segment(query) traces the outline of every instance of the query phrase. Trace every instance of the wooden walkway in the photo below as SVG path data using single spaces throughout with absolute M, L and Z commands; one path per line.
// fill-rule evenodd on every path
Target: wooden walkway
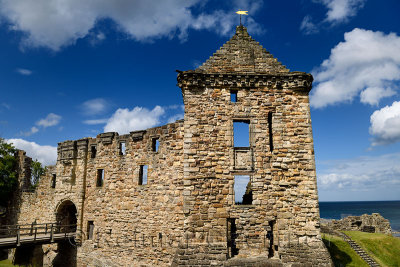
M 2 226 L 0 229 L 0 249 L 11 248 L 17 247 L 22 245 L 37 244 L 41 244 L 52 243 L 61 241 L 66 240 L 73 240 L 76 236 L 76 225 L 59 225 L 55 223 L 46 223 L 44 224 L 18 225 L 12 225 Z

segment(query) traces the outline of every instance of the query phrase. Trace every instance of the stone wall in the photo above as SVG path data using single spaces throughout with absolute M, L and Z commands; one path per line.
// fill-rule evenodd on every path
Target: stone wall
M 94 260 L 97 262 L 108 261 L 127 266 L 132 263 L 154 265 L 167 265 L 171 263 L 176 248 L 182 238 L 184 221 L 182 208 L 183 204 L 183 121 L 179 121 L 164 126 L 123 135 L 112 133 L 99 134 L 96 138 L 87 138 L 74 141 L 66 141 L 59 144 L 57 165 L 49 168 L 34 192 L 25 192 L 22 196 L 22 201 L 18 223 L 23 224 L 51 222 L 57 222 L 57 213 L 64 202 L 70 201 L 76 205 L 78 230 L 82 243 L 78 250 L 78 265 L 85 265 Z M 148 179 L 145 185 L 138 185 L 140 165 L 148 165 Z M 104 169 L 103 185 L 97 186 L 98 169 Z M 88 239 L 88 221 L 92 221 L 94 226 L 93 238 Z M 125 142 L 126 149 L 124 155 L 120 154 L 120 142 Z M 153 151 L 153 139 L 159 141 L 158 151 Z M 52 181 L 56 177 L 55 188 L 52 188 Z
M 335 230 L 350 231 L 356 231 L 373 232 L 378 233 L 391 234 L 391 229 L 390 222 L 378 213 L 372 213 L 371 215 L 365 214 L 358 216 L 349 216 L 344 218 L 340 220 L 333 220 L 327 223 L 327 227 Z
M 296 240 L 303 245 L 300 255 L 308 246 L 310 251 L 318 250 L 324 252 L 315 255 L 327 256 L 320 237 L 319 226 L 319 215 L 311 124 L 308 96 L 312 77 L 304 74 L 270 75 L 259 76 L 253 75 L 242 76 L 202 74 L 183 72 L 178 78 L 184 96 L 185 110 L 185 137 L 184 142 L 185 160 L 184 177 L 186 186 L 184 190 L 185 233 L 192 237 L 192 241 L 207 247 L 204 243 L 227 242 L 227 220 L 234 218 L 237 230 L 235 241 L 239 257 L 247 257 L 257 255 L 269 256 L 271 246 L 273 256 L 281 255 L 279 251 L 289 245 L 289 240 Z M 235 165 L 235 149 L 233 143 L 233 124 L 235 120 L 249 122 L 251 159 L 246 168 Z M 253 197 L 252 205 L 247 206 L 235 205 L 233 188 L 235 175 L 250 175 Z M 233 88 L 237 93 L 238 102 L 231 102 L 230 93 Z M 268 125 L 267 113 L 272 113 L 272 127 Z M 269 138 L 269 129 L 272 129 L 272 139 Z M 273 232 L 270 238 L 266 237 L 269 231 Z M 273 144 L 273 152 L 270 144 L 271 139 Z M 225 84 L 237 84 L 233 87 Z M 324 262 L 330 262 L 328 257 Z

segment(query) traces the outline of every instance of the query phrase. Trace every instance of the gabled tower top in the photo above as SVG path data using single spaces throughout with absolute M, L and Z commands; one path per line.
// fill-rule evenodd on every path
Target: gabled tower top
M 248 34 L 246 27 L 241 25 L 237 26 L 235 35 L 227 42 L 202 65 L 195 70 L 195 72 L 206 73 L 227 73 L 240 74 L 238 73 L 247 74 L 270 74 L 287 73 L 290 71 L 279 62 L 264 48 Z

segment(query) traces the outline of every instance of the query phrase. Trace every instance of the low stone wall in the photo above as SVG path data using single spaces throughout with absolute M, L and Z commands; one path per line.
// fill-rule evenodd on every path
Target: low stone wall
M 391 234 L 391 229 L 389 221 L 382 216 L 378 213 L 372 213 L 371 215 L 365 214 L 358 216 L 349 216 L 344 218 L 340 220 L 333 220 L 327 223 L 327 227 L 335 230 L 372 232 L 377 233 Z

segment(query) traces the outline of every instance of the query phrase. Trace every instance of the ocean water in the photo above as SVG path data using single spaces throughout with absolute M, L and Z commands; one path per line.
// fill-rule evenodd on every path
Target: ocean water
M 340 219 L 344 217 L 352 215 L 357 216 L 364 214 L 379 213 L 385 218 L 389 220 L 391 225 L 392 230 L 400 232 L 400 201 L 355 201 L 353 202 L 319 202 L 320 210 L 320 217 L 326 219 Z

